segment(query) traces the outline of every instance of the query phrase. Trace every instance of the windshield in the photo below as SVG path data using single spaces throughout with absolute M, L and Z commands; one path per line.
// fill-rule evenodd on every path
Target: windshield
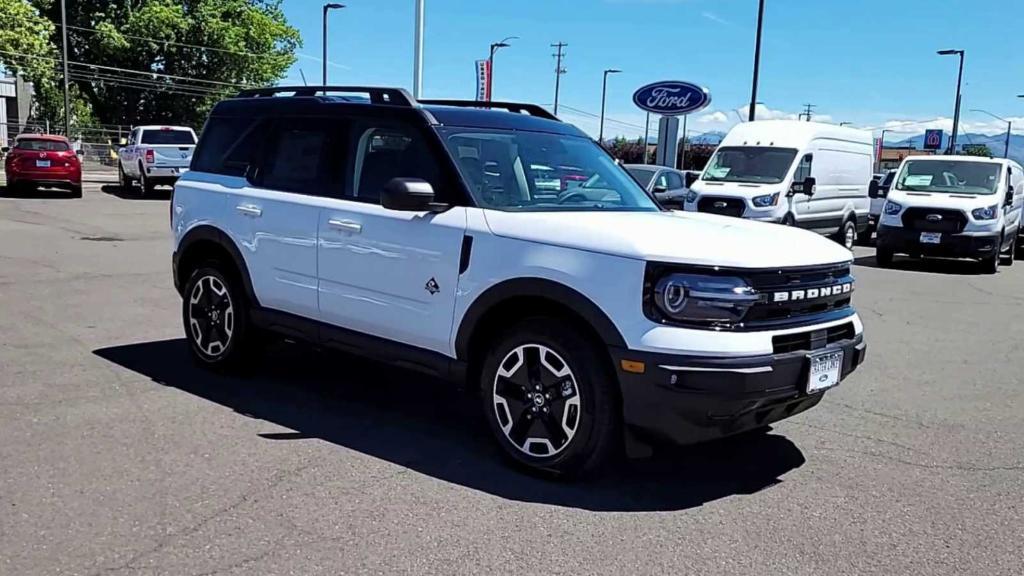
M 15 149 L 20 150 L 25 150 L 49 152 L 61 152 L 68 151 L 69 147 L 67 143 L 60 141 L 36 139 L 23 139 L 16 142 Z
M 896 189 L 908 191 L 988 195 L 996 193 L 1000 172 L 1000 165 L 996 163 L 965 160 L 908 160 L 896 181 Z
M 615 161 L 593 141 L 581 137 L 545 133 L 451 128 L 440 130 L 445 143 L 478 205 L 484 208 L 513 211 L 658 211 L 659 207 Z M 550 166 L 572 166 L 573 179 L 579 184 L 569 185 L 553 181 L 559 177 Z
M 774 184 L 783 182 L 792 164 L 798 150 L 760 147 L 722 147 L 715 153 L 705 170 L 702 179 L 706 181 L 740 182 L 745 183 Z
M 140 139 L 142 144 L 157 145 L 195 145 L 195 140 L 191 131 L 170 129 L 161 129 L 159 130 L 144 130 Z
M 644 187 L 648 187 L 652 179 L 656 172 L 657 171 L 645 168 L 629 167 L 627 169 L 638 182 Z

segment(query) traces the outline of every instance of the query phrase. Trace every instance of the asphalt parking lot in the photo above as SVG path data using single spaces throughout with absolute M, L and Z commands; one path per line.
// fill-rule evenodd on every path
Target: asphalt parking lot
M 281 344 L 265 357 L 249 379 L 215 376 L 191 366 L 180 328 L 180 301 L 171 284 L 167 195 L 142 201 L 121 195 L 111 175 L 88 174 L 83 199 L 10 197 L 0 188 L 0 574 L 268 574 L 417 573 L 674 574 L 1022 574 L 1024 554 L 1024 262 L 984 277 L 968 262 L 898 260 L 898 270 L 875 269 L 870 248 L 857 248 L 857 297 L 869 344 L 868 362 L 815 409 L 777 425 L 769 435 L 662 452 L 590 483 L 559 484 L 526 477 L 504 465 L 471 401 L 437 382 L 400 370 Z

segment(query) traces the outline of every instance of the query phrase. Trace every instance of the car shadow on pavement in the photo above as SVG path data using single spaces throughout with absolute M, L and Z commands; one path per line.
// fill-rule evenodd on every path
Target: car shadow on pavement
M 34 188 L 28 191 L 22 190 L 17 191 L 6 186 L 0 186 L 0 198 L 21 199 L 76 199 L 67 189 L 47 188 Z
M 93 351 L 96 355 L 165 386 L 169 386 L 229 408 L 242 415 L 271 422 L 294 432 L 269 431 L 258 435 L 269 442 L 316 438 L 396 464 L 429 476 L 512 500 L 601 511 L 672 511 L 696 507 L 715 500 L 739 494 L 752 494 L 781 482 L 780 477 L 806 462 L 800 450 L 787 438 L 773 434 L 753 434 L 692 447 L 664 448 L 653 457 L 612 467 L 596 479 L 574 482 L 558 482 L 527 475 L 506 463 L 479 414 L 479 399 L 440 381 L 411 372 L 332 352 L 316 352 L 300 345 L 276 344 L 244 378 L 220 375 L 199 368 L 189 360 L 184 338 L 111 347 Z
M 954 275 L 977 275 L 982 274 L 981 264 L 977 261 L 942 258 L 912 258 L 898 255 L 894 257 L 893 265 L 888 268 L 882 268 L 878 266 L 874 255 L 856 257 L 853 263 L 857 266 L 898 271 L 932 273 Z
M 141 197 L 138 188 L 131 190 L 124 190 L 119 184 L 106 184 L 100 187 L 101 191 L 109 195 L 125 200 L 154 201 L 165 201 L 170 199 L 172 191 L 171 187 L 163 187 L 157 188 L 150 194 Z

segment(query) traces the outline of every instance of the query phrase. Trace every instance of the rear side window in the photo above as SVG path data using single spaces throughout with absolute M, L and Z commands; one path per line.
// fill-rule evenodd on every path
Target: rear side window
M 141 137 L 141 144 L 158 145 L 177 145 L 181 146 L 194 145 L 195 141 L 194 137 L 191 131 L 178 129 L 156 129 L 152 130 L 143 130 Z
M 59 141 L 36 139 L 23 139 L 18 140 L 14 148 L 17 150 L 39 151 L 48 152 L 64 152 L 70 149 L 67 143 Z
M 232 176 L 244 176 L 250 165 L 255 159 L 259 142 L 266 134 L 263 128 L 264 124 L 252 118 L 226 117 L 212 117 L 206 125 L 192 162 L 192 169 L 197 171 Z
M 328 158 L 331 152 L 331 132 L 335 124 L 329 120 L 312 118 L 282 120 L 270 135 L 258 179 L 261 186 L 275 190 L 318 195 L 324 195 L 327 174 Z

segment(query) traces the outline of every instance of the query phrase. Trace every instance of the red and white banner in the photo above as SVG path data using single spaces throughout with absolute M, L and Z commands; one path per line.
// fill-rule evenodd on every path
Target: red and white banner
M 476 63 L 476 80 L 477 84 L 476 101 L 490 101 L 490 64 L 488 60 L 478 60 Z

